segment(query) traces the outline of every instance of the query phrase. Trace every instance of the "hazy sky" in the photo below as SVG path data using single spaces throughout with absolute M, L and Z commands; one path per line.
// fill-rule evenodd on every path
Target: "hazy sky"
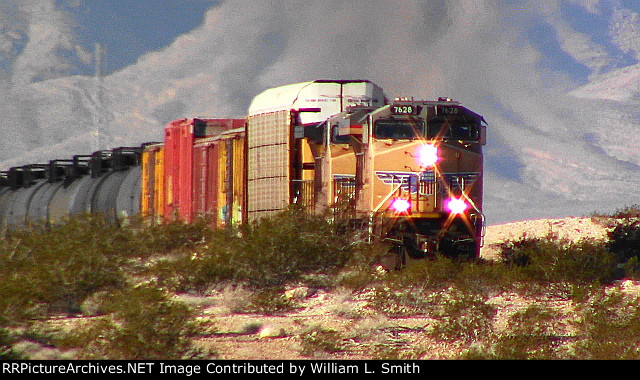
M 173 119 L 192 116 L 243 117 L 251 98 L 268 87 L 315 79 L 369 79 L 383 87 L 390 97 L 403 96 L 431 99 L 441 96 L 452 97 L 485 117 L 489 124 L 489 143 L 486 148 L 486 210 L 492 222 L 531 217 L 576 214 L 640 203 L 640 152 L 638 93 L 640 89 L 640 2 L 629 0 L 546 0 L 302 1 L 116 0 L 1 0 L 0 7 L 0 87 L 5 95 L 0 101 L 0 134 L 0 160 L 4 167 L 64 154 L 85 153 L 96 146 L 96 133 L 101 148 L 161 139 L 162 125 Z M 96 80 L 95 44 L 102 46 L 101 79 Z

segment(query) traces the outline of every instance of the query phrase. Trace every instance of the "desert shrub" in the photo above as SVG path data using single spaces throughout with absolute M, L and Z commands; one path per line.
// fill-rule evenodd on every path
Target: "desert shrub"
M 392 271 L 377 277 L 377 282 L 370 284 L 369 290 L 366 294 L 369 306 L 379 312 L 391 317 L 397 317 L 422 314 L 427 315 L 433 314 L 443 302 L 448 303 L 464 293 L 473 295 L 480 298 L 489 293 L 504 287 L 511 287 L 510 277 L 504 274 L 504 266 L 481 261 L 472 261 L 443 256 L 439 256 L 433 259 L 417 261 L 399 271 Z M 451 294 L 441 292 L 441 289 L 453 289 Z
M 640 205 L 636 204 L 637 205 L 626 206 L 612 214 L 611 217 L 617 219 L 625 219 L 640 218 Z
M 640 359 L 640 299 L 637 295 L 629 296 L 617 291 L 609 292 L 602 290 L 596 293 L 586 302 L 580 306 L 581 318 L 577 323 L 578 335 L 581 339 L 574 347 L 574 355 L 579 359 L 609 360 L 622 359 Z
M 636 266 L 640 257 L 640 220 L 636 219 L 624 219 L 616 222 L 614 227 L 608 232 L 608 236 L 609 240 L 607 246 L 608 250 L 614 254 L 618 263 L 627 264 L 632 267 Z
M 289 311 L 299 308 L 299 305 L 293 300 L 285 297 L 283 290 L 275 288 L 270 288 L 266 289 L 262 289 L 254 292 L 249 296 L 248 303 L 243 311 L 247 313 L 254 313 L 271 315 Z
M 204 287 L 209 284 L 227 281 L 236 281 L 255 288 L 277 286 L 299 279 L 304 275 L 316 272 L 329 272 L 342 267 L 348 262 L 352 248 L 347 235 L 336 234 L 335 227 L 324 218 L 312 216 L 296 210 L 289 210 L 235 229 L 214 230 L 206 244 L 196 254 L 182 257 L 181 262 L 171 264 L 178 269 L 181 286 Z
M 98 252 L 110 257 L 141 257 L 146 251 L 144 239 L 139 238 L 139 231 L 134 228 L 123 228 L 110 222 L 103 216 L 99 214 L 84 214 L 65 218 L 56 224 L 45 228 L 35 228 L 21 231 L 34 240 L 34 249 L 44 247 L 48 245 L 59 245 L 80 251 L 83 247 L 87 250 Z M 41 234 L 39 238 L 37 235 L 39 230 Z M 20 233 L 19 231 L 12 234 Z
M 496 308 L 486 302 L 486 297 L 480 294 L 463 291 L 452 287 L 437 294 L 439 303 L 441 310 L 434 314 L 436 322 L 431 333 L 435 338 L 447 341 L 458 341 L 471 342 L 478 341 L 489 338 L 493 333 L 493 319 L 496 313 Z
M 435 306 L 433 300 L 428 293 L 419 288 L 403 287 L 393 287 L 389 284 L 382 284 L 373 287 L 365 294 L 368 306 L 377 312 L 392 317 L 400 317 L 424 314 L 429 314 Z
M 143 243 L 147 250 L 154 253 L 167 253 L 177 249 L 193 249 L 205 243 L 211 236 L 213 232 L 210 223 L 205 219 L 198 219 L 192 223 L 187 223 L 180 220 L 175 220 L 168 222 L 145 227 L 141 229 L 139 238 Z
M 503 360 L 525 360 L 529 359 L 542 360 L 560 359 L 567 355 L 564 344 L 565 337 L 558 334 L 564 334 L 564 326 L 556 312 L 547 307 L 534 304 L 516 312 L 509 317 L 506 328 L 483 341 L 476 342 L 461 354 L 458 358 L 476 360 L 480 359 Z
M 526 308 L 513 314 L 509 319 L 507 331 L 503 332 L 498 339 L 494 349 L 496 358 L 503 359 L 536 359 L 541 360 L 556 359 L 560 358 L 560 352 L 558 351 L 564 331 L 559 320 L 557 312 L 546 307 L 538 305 L 531 305 Z
M 398 271 L 393 271 L 383 280 L 388 284 L 396 288 L 411 287 L 418 287 L 428 289 L 439 289 L 448 287 L 458 283 L 462 278 L 466 268 L 475 264 L 467 260 L 463 260 L 446 256 L 436 256 L 433 258 L 415 261 Z
M 608 283 L 619 277 L 615 259 L 603 243 L 590 240 L 583 240 L 576 242 L 560 241 L 553 235 L 542 238 L 532 238 L 525 235 L 519 239 L 502 243 L 499 246 L 504 263 L 509 270 L 515 271 L 522 281 L 531 281 L 545 283 Z
M 307 356 L 313 356 L 325 353 L 332 353 L 344 351 L 346 350 L 346 345 L 344 341 L 344 336 L 338 331 L 320 326 L 313 326 L 300 335 L 300 339 L 302 348 L 301 353 Z
M 399 287 L 418 287 L 435 290 L 451 286 L 476 292 L 512 287 L 514 281 L 511 273 L 500 263 L 481 259 L 473 260 L 461 259 L 438 255 L 433 258 L 416 261 L 399 271 L 393 272 L 384 281 L 395 284 Z
M 15 342 L 15 338 L 14 338 L 9 330 L 2 327 L 0 327 L 0 360 L 10 360 L 23 359 L 21 355 L 17 353 L 13 350 L 12 346 Z
M 50 311 L 78 312 L 80 303 L 89 295 L 101 289 L 122 286 L 124 279 L 121 268 L 126 257 L 136 254 L 138 248 L 130 245 L 130 231 L 109 226 L 101 217 L 87 217 L 74 218 L 50 228 L 37 228 L 13 231 L 0 241 L 0 278 L 4 278 L 0 286 L 0 307 L 5 317 L 21 318 L 37 312 Z
M 386 255 L 389 249 L 388 245 L 375 242 L 371 243 L 361 243 L 363 242 L 351 246 L 348 252 L 348 261 L 333 278 L 333 285 L 357 291 L 365 289 L 387 279 L 387 271 L 379 263 L 382 256 Z
M 77 350 L 78 358 L 87 359 L 153 360 L 166 359 L 195 359 L 210 354 L 198 348 L 192 339 L 207 332 L 208 326 L 196 323 L 194 311 L 182 303 L 171 299 L 168 294 L 153 285 L 142 285 L 134 288 L 123 289 L 109 294 L 104 300 L 103 308 L 107 315 L 93 320 L 62 338 L 58 342 L 61 347 Z
M 376 269 L 360 266 L 355 266 L 346 268 L 335 276 L 335 280 L 336 284 L 345 288 L 355 290 L 361 290 L 367 288 L 379 280 L 379 277 L 376 272 Z
M 267 285 L 271 283 L 280 284 L 290 280 L 297 279 L 302 274 L 314 272 L 322 272 L 341 267 L 348 261 L 349 241 L 347 235 L 338 235 L 333 225 L 322 218 L 311 216 L 299 211 L 293 210 L 279 214 L 271 218 L 265 218 L 253 224 L 247 225 L 242 231 L 242 256 L 249 263 L 239 270 L 243 277 L 251 282 Z
M 394 273 L 392 281 L 407 285 L 412 284 L 419 284 L 427 288 L 440 288 L 449 286 L 457 281 L 456 280 L 464 270 L 464 266 L 472 265 L 468 262 L 444 256 L 438 256 L 432 260 L 423 260 L 414 263 L 401 271 Z

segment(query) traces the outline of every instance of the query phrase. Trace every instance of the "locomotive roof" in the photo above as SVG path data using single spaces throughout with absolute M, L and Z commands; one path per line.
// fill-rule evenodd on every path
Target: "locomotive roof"
M 342 85 L 354 83 L 368 84 L 373 89 L 378 88 L 382 93 L 382 89 L 368 80 L 315 80 L 286 85 L 268 89 L 254 97 L 249 107 L 248 115 L 251 116 L 256 114 L 286 109 L 296 109 L 295 105 L 304 106 L 310 106 L 309 102 L 301 98 L 308 91 L 308 96 L 327 99 L 343 97 L 342 91 L 336 89 L 335 93 L 331 93 L 324 84 L 338 84 Z M 379 100 L 384 101 L 384 97 Z

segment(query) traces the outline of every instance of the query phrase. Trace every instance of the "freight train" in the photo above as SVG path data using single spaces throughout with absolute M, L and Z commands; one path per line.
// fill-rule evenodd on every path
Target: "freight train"
M 296 205 L 306 211 L 344 220 L 349 225 L 362 230 L 370 238 L 388 242 L 399 258 L 423 258 L 438 252 L 450 255 L 478 256 L 484 234 L 484 218 L 482 210 L 483 178 L 483 147 L 486 141 L 486 123 L 483 117 L 450 99 L 420 100 L 406 98 L 388 99 L 382 88 L 367 80 L 316 80 L 268 89 L 254 98 L 245 118 L 186 118 L 169 122 L 164 129 L 164 141 L 147 143 L 137 147 L 124 147 L 42 164 L 10 168 L 0 176 L 0 227 L 6 229 L 32 222 L 54 223 L 67 215 L 101 213 L 114 222 L 138 213 L 154 223 L 177 219 L 189 222 L 204 216 L 217 227 L 250 222 Z

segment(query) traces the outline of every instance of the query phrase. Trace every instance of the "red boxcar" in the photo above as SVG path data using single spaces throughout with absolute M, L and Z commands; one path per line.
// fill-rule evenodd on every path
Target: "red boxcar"
M 227 131 L 244 127 L 245 119 L 196 119 L 189 118 L 176 120 L 167 124 L 165 128 L 164 166 L 165 174 L 165 205 L 163 214 L 166 220 L 173 220 L 177 218 L 191 223 L 198 214 L 207 214 L 206 198 L 197 200 L 194 204 L 194 194 L 201 198 L 200 193 L 202 189 L 202 179 L 194 179 L 195 172 L 200 176 L 209 176 L 213 174 L 202 168 L 202 156 L 198 157 L 199 166 L 195 166 L 194 145 L 198 139 L 215 136 Z M 216 181 L 215 175 L 207 181 Z

